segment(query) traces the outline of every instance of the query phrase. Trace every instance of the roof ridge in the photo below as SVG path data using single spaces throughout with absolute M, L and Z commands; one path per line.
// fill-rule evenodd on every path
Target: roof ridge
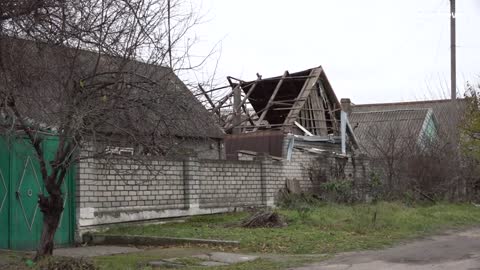
M 370 113 L 376 113 L 393 112 L 397 112 L 414 111 L 428 111 L 432 109 L 430 108 L 413 108 L 411 109 L 393 109 L 395 110 L 389 109 L 384 110 L 370 111 L 361 111 L 355 112 L 357 111 L 352 111 L 352 114 Z
M 453 101 L 450 99 L 434 99 L 436 100 L 432 100 L 412 101 L 394 102 L 376 103 L 356 104 L 352 104 L 352 107 L 360 107 L 365 106 L 363 107 L 370 106 L 376 106 L 395 105 L 399 105 L 422 104 L 437 103 L 441 103 Z M 466 99 L 463 98 L 459 98 L 455 100 L 457 101 L 460 100 L 462 101 Z

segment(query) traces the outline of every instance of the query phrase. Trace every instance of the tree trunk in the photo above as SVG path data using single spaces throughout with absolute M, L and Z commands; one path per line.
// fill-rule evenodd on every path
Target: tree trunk
M 40 242 L 35 259 L 37 260 L 43 257 L 52 255 L 54 246 L 54 239 L 55 233 L 58 227 L 60 219 L 63 209 L 63 199 L 61 195 L 60 191 L 52 193 L 47 197 L 43 195 L 39 195 L 39 207 L 43 214 L 43 227 Z

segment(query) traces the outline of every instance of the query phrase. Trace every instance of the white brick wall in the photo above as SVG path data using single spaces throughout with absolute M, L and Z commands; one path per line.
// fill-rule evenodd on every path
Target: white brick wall
M 172 160 L 150 159 L 141 161 L 118 157 L 109 160 L 89 159 L 82 160 L 79 165 L 77 187 L 77 215 L 79 227 L 92 226 L 102 224 L 180 216 L 230 211 L 239 207 L 268 205 L 273 206 L 278 191 L 285 186 L 285 179 L 298 179 L 304 191 L 312 191 L 312 184 L 308 172 L 313 161 L 322 164 L 330 171 L 333 157 L 328 155 L 324 157 L 295 149 L 292 161 L 278 161 L 262 156 L 256 157 L 252 160 L 229 161 L 223 160 L 203 160 L 196 158 L 189 158 L 185 160 Z M 365 177 L 368 168 L 361 160 L 353 166 L 350 159 L 345 168 L 345 173 L 353 178 Z

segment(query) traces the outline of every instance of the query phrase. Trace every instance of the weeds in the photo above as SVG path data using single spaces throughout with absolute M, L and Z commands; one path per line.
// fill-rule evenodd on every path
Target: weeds
M 324 203 L 317 200 L 316 204 L 311 205 L 309 209 L 295 208 L 281 209 L 277 211 L 287 218 L 288 226 L 283 228 L 264 228 L 250 229 L 235 227 L 226 227 L 225 224 L 242 221 L 247 215 L 243 213 L 235 213 L 192 218 L 184 223 L 122 227 L 108 231 L 107 233 L 120 234 L 205 238 L 214 239 L 236 240 L 240 241 L 240 249 L 246 252 L 303 253 L 330 253 L 380 247 L 394 243 L 400 240 L 435 232 L 440 229 L 469 225 L 480 224 L 480 208 L 467 204 L 454 204 L 418 205 L 414 207 L 409 207 L 402 203 L 379 202 L 375 205 L 369 204 L 354 204 L 350 206 Z M 304 202 L 305 198 L 299 197 L 300 202 Z

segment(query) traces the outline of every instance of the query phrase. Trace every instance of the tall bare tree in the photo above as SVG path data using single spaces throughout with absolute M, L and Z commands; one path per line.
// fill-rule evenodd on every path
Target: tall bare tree
M 39 161 L 41 175 L 48 194 L 40 194 L 38 203 L 43 216 L 43 230 L 36 258 L 51 255 L 54 247 L 54 238 L 63 208 L 64 199 L 61 187 L 69 168 L 82 157 L 78 152 L 87 148 L 92 155 L 101 156 L 108 153 L 107 145 L 134 145 L 138 154 L 165 154 L 177 140 L 174 135 L 189 129 L 200 130 L 207 119 L 197 119 L 198 126 L 188 127 L 184 125 L 186 115 L 195 114 L 201 108 L 184 101 L 182 94 L 174 90 L 183 85 L 173 73 L 175 68 L 183 69 L 188 45 L 182 42 L 184 36 L 198 22 L 198 18 L 178 1 L 171 1 L 169 14 L 167 1 L 145 0 L 8 0 L 0 2 L 0 120 L 0 133 L 14 135 L 19 129 L 26 135 Z M 58 135 L 59 141 L 53 160 L 46 160 L 42 142 L 46 131 Z M 170 62 L 169 52 L 171 52 L 173 69 L 160 67 Z M 171 30 L 167 28 L 169 18 L 171 22 Z

